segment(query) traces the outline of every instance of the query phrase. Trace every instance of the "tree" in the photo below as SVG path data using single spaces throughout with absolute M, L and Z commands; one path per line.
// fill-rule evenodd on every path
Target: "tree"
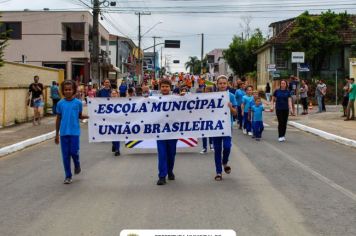
M 313 69 L 314 75 L 320 72 L 325 60 L 337 50 L 341 48 L 342 44 L 342 39 L 339 33 L 342 30 L 348 29 L 351 25 L 351 21 L 349 16 L 346 12 L 337 14 L 329 10 L 326 12 L 322 12 L 320 16 L 311 16 L 307 11 L 296 18 L 294 27 L 289 34 L 289 39 L 287 43 L 287 48 L 289 52 L 296 51 L 301 51 L 305 52 L 306 61 Z
M 190 74 L 200 74 L 201 65 L 201 61 L 195 56 L 190 56 L 188 61 L 185 63 L 185 68 L 188 70 L 189 69 Z
M 4 64 L 4 60 L 3 58 L 4 54 L 4 50 L 7 45 L 8 37 L 8 33 L 10 32 L 6 31 L 2 31 L 1 28 L 2 30 L 2 24 L 0 21 L 0 66 L 1 68 Z
M 265 42 L 265 38 L 263 37 L 262 32 L 258 29 L 256 29 L 249 39 L 243 39 L 242 37 L 234 36 L 233 40 L 228 49 L 224 50 L 223 55 L 227 62 L 234 72 L 236 74 L 243 77 L 246 73 L 256 71 L 257 67 L 257 56 L 255 52 Z

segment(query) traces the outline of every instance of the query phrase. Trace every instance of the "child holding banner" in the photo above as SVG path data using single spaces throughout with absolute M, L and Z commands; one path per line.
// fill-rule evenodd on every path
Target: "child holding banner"
M 174 165 L 176 152 L 177 139 L 173 139 L 171 140 L 157 140 L 158 162 L 158 172 L 159 170 L 157 185 L 165 185 L 166 183 L 166 177 L 168 173 L 168 179 L 171 180 L 175 180 L 175 176 L 173 172 Z M 169 95 L 171 91 L 171 80 L 167 79 L 161 79 L 160 82 L 159 87 L 162 95 Z
M 214 154 L 215 159 L 216 173 L 215 180 L 217 181 L 221 181 L 222 179 L 222 165 L 224 168 L 224 170 L 226 174 L 230 174 L 231 172 L 231 168 L 232 167 L 228 166 L 229 156 L 231 151 L 232 141 L 232 137 L 230 136 L 225 136 L 223 137 L 214 137 L 213 140 L 215 153 Z M 231 112 L 231 127 L 233 124 L 233 116 L 237 114 L 237 108 L 236 110 L 237 103 L 235 98 L 235 94 L 229 93 L 230 101 L 228 104 L 229 107 Z M 217 78 L 217 85 L 218 91 L 228 91 L 228 79 L 226 76 L 222 75 Z
M 61 85 L 61 91 L 65 98 L 60 100 L 57 105 L 56 133 L 55 140 L 55 144 L 61 144 L 62 157 L 65 174 L 64 184 L 68 184 L 72 183 L 71 162 L 72 157 L 74 164 L 74 174 L 79 174 L 81 170 L 79 158 L 79 146 L 80 128 L 79 119 L 86 119 L 89 117 L 82 114 L 82 102 L 74 97 L 77 91 L 77 87 L 74 81 L 70 80 L 65 80 Z
M 208 139 L 209 141 L 209 146 L 211 151 L 214 151 L 213 144 L 213 138 L 211 137 L 208 138 L 204 137 L 202 139 L 203 144 L 203 148 L 201 152 L 199 153 L 202 154 L 206 154 L 208 149 L 207 147 Z M 204 92 L 206 93 L 213 92 L 213 90 L 212 86 L 207 86 L 206 88 L 205 86 Z
M 115 154 L 113 155 L 117 156 L 120 156 L 120 142 L 118 141 L 113 141 L 112 144 L 112 150 Z M 117 90 L 113 89 L 111 92 L 111 97 L 119 97 L 119 94 Z

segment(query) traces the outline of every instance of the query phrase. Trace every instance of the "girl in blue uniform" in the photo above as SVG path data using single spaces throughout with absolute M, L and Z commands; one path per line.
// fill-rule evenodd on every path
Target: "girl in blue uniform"
M 216 168 L 216 172 L 215 181 L 222 181 L 222 166 L 226 174 L 231 174 L 231 168 L 228 164 L 230 152 L 231 152 L 232 140 L 232 136 L 225 136 L 221 137 L 213 137 L 215 164 Z M 237 108 L 236 110 L 237 103 L 235 97 L 235 95 L 229 92 L 230 103 L 228 103 L 231 113 L 231 126 L 233 126 L 233 116 L 237 114 Z M 228 91 L 228 77 L 222 75 L 217 78 L 217 85 L 218 91 Z
M 62 157 L 65 174 L 64 184 L 68 184 L 72 183 L 71 162 L 72 157 L 74 164 L 74 173 L 78 175 L 81 171 L 79 156 L 79 148 L 80 128 L 79 119 L 86 119 L 89 117 L 82 114 L 82 102 L 74 97 L 77 91 L 77 87 L 74 81 L 70 80 L 67 80 L 62 83 L 61 88 L 62 93 L 65 97 L 59 101 L 57 105 L 56 111 L 57 115 L 56 124 L 56 129 L 55 144 L 61 144 Z

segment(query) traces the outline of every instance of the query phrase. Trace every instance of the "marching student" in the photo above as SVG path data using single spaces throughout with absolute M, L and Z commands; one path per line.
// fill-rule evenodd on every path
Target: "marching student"
M 239 127 L 239 129 L 242 129 L 243 123 L 243 116 L 242 114 L 243 112 L 241 108 L 243 96 L 247 95 L 245 91 L 246 85 L 244 82 L 240 82 L 238 85 L 238 89 L 236 91 L 235 95 L 237 103 L 238 114 L 237 115 L 237 120 Z
M 120 141 L 113 141 L 112 144 L 112 148 L 115 156 L 120 156 Z M 111 97 L 119 97 L 119 94 L 117 90 L 113 89 L 111 92 Z
M 230 152 L 231 152 L 232 140 L 232 136 L 225 136 L 221 137 L 213 137 L 214 150 L 215 164 L 216 168 L 216 172 L 215 181 L 222 181 L 222 166 L 226 174 L 231 174 L 231 168 L 228 164 Z M 229 92 L 229 96 L 230 102 L 228 103 L 231 113 L 231 125 L 233 125 L 233 116 L 237 114 L 237 110 L 236 108 L 237 104 L 236 102 L 235 95 Z M 217 78 L 217 85 L 218 91 L 228 91 L 228 77 L 222 75 Z
M 246 95 L 244 96 L 243 97 L 241 105 L 243 120 L 244 128 L 243 133 L 252 136 L 252 131 L 251 133 L 252 128 L 251 125 L 252 125 L 250 120 L 249 119 L 250 106 L 253 99 L 252 92 L 253 88 L 250 84 L 246 89 Z
M 210 150 L 214 152 L 213 142 L 213 138 L 211 137 L 208 138 L 204 137 L 202 139 L 203 144 L 203 148 L 201 152 L 199 153 L 202 154 L 206 154 L 208 149 L 207 145 L 208 143 L 208 139 L 209 141 L 209 146 Z M 205 86 L 204 92 L 206 93 L 213 92 L 213 87 L 211 86 L 207 86 L 206 88 Z M 199 89 L 201 89 L 200 87 Z M 197 90 L 198 92 L 198 89 Z
M 165 185 L 166 183 L 166 177 L 168 174 L 168 179 L 171 180 L 175 180 L 175 176 L 173 172 L 173 171 L 175 160 L 177 141 L 179 140 L 175 139 L 172 139 L 170 140 L 157 140 L 158 162 L 158 172 L 159 170 L 158 176 L 159 178 L 157 182 L 157 185 Z M 167 79 L 161 79 L 159 85 L 160 91 L 162 95 L 170 95 L 171 89 L 171 80 Z
M 259 97 L 255 98 L 255 103 L 251 108 L 251 116 L 253 120 L 253 136 L 255 137 L 256 141 L 260 141 L 261 137 L 262 137 L 262 133 L 264 129 L 263 120 L 263 115 L 264 107 L 262 104 L 261 99 L 262 98 Z
M 82 114 L 82 102 L 74 97 L 77 91 L 77 87 L 74 81 L 70 80 L 67 80 L 62 83 L 61 88 L 62 93 L 65 97 L 58 102 L 56 111 L 57 115 L 56 124 L 56 129 L 55 144 L 61 144 L 61 149 L 64 169 L 65 173 L 65 177 L 64 184 L 72 184 L 71 161 L 72 157 L 74 164 L 74 174 L 79 174 L 81 171 L 79 156 L 80 128 L 79 119 L 86 119 L 89 117 Z
M 259 97 L 259 94 L 257 90 L 254 90 L 252 94 L 253 96 L 253 98 L 251 102 L 250 103 L 249 115 L 248 118 L 251 123 L 252 138 L 255 138 L 254 133 L 254 121 L 253 117 L 251 113 L 251 109 L 253 105 L 254 107 L 256 99 Z

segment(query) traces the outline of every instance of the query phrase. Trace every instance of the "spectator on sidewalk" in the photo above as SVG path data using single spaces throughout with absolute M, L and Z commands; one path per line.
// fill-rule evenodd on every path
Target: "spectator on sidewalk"
M 59 93 L 59 89 L 57 85 L 57 83 L 58 82 L 54 81 L 53 80 L 52 85 L 50 89 L 50 96 L 52 100 L 52 114 L 55 115 L 56 115 L 56 108 L 57 104 L 61 98 Z
M 346 117 L 347 115 L 347 109 L 349 101 L 349 93 L 350 85 L 350 81 L 349 77 L 346 77 L 345 80 L 346 83 L 344 87 L 343 88 L 343 100 L 342 104 L 343 108 L 343 116 L 341 117 Z
M 300 93 L 301 101 L 303 107 L 303 111 L 302 115 L 304 115 L 308 114 L 308 91 L 309 89 L 306 81 L 304 80 L 302 80 L 301 83 Z
M 279 137 L 278 142 L 282 142 L 286 141 L 285 137 L 287 126 L 288 119 L 290 110 L 292 109 L 292 103 L 290 91 L 286 88 L 288 88 L 286 80 L 281 80 L 280 84 L 280 88 L 274 91 L 272 99 L 272 105 L 271 112 L 273 112 L 274 108 L 275 108 L 278 121 L 278 129 Z
M 327 87 L 323 80 L 320 80 L 321 82 L 322 94 L 323 92 L 322 101 L 322 112 L 326 112 L 325 99 L 325 98 L 327 91 Z
M 294 115 L 295 113 L 295 104 L 297 101 L 297 90 L 299 82 L 299 78 L 295 77 L 296 76 L 291 76 L 290 79 L 289 87 L 288 88 L 290 92 L 292 101 L 292 108 L 291 115 Z
M 315 91 L 315 95 L 317 99 L 318 105 L 318 112 L 316 113 L 320 113 L 323 112 L 323 97 L 325 96 L 326 92 L 326 90 L 324 86 L 325 84 L 324 85 L 320 79 L 317 83 L 317 86 Z
M 27 102 L 28 105 L 33 108 L 34 112 L 33 125 L 39 125 L 41 120 L 40 108 L 44 106 L 43 94 L 43 90 L 44 88 L 42 83 L 39 83 L 39 76 L 35 75 L 37 76 L 34 76 L 34 83 L 31 83 L 29 87 L 28 97 Z
M 349 96 L 349 100 L 347 108 L 347 116 L 345 120 L 346 121 L 351 120 L 355 120 L 355 106 L 354 106 L 356 95 L 356 84 L 354 82 L 354 78 L 351 78 L 349 79 L 350 83 Z M 350 116 L 350 112 L 352 109 L 351 118 Z
M 265 90 L 265 94 L 267 102 L 270 102 L 271 92 L 271 88 L 269 82 L 267 82 Z

